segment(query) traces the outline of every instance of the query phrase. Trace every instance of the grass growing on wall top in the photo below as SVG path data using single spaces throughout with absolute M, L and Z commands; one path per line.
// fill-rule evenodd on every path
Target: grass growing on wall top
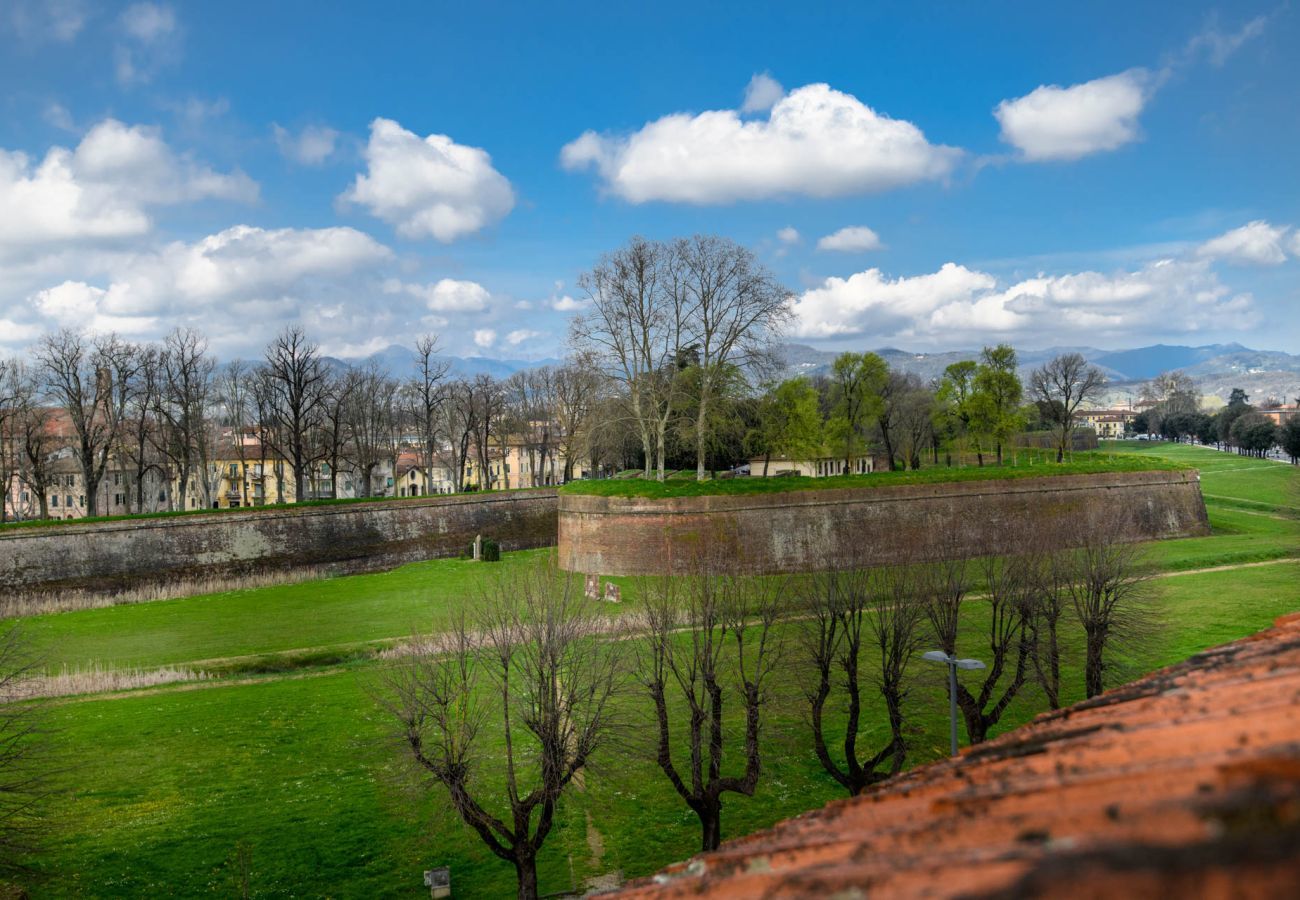
M 1010 457 L 1001 465 L 926 468 L 910 471 L 884 471 L 867 474 L 823 477 L 783 476 L 766 478 L 754 476 L 701 481 L 674 478 L 663 482 L 641 478 L 599 480 L 571 482 L 560 489 L 563 494 L 615 497 L 667 498 L 714 495 L 737 495 L 851 488 L 869 488 L 901 485 L 1011 479 L 1063 475 L 1077 475 L 1190 469 L 1190 464 L 1161 457 L 1089 451 L 1071 454 L 1073 458 L 1058 464 L 1047 454 L 1020 454 L 1014 462 Z
M 65 519 L 33 519 L 0 523 L 0 530 L 53 527 L 69 527 L 126 521 L 179 518 L 204 515 L 259 514 L 290 511 L 303 508 L 381 503 L 410 504 L 441 498 L 459 498 L 553 490 L 550 486 L 526 488 L 497 489 L 446 494 L 429 494 L 411 497 L 380 496 L 305 500 L 300 502 L 268 503 L 256 506 L 187 509 Z

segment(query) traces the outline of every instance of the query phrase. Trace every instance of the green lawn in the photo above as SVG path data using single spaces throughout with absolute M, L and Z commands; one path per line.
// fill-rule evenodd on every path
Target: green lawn
M 1050 476 L 1179 469 L 1186 466 L 1181 462 L 1152 454 L 1132 455 L 1095 451 L 1074 453 L 1066 462 L 1056 463 L 1049 453 L 1020 451 L 1014 459 L 1008 455 L 1003 465 L 925 468 L 915 471 L 884 471 L 861 475 L 848 475 L 819 478 L 788 476 L 763 478 L 749 477 L 695 481 L 693 473 L 673 473 L 663 482 L 642 478 L 626 478 L 569 482 L 560 493 L 595 496 L 662 498 L 713 495 L 752 494 L 848 488 L 872 488 L 898 485 L 989 480 Z
M 408 767 L 374 692 L 381 663 L 361 658 L 346 664 L 257 679 L 63 701 L 50 707 L 51 741 L 66 769 L 68 791 L 54 800 L 55 835 L 31 890 L 35 897 L 136 897 L 236 895 L 238 850 L 245 847 L 255 896 L 421 896 L 420 872 L 434 865 L 451 864 L 457 896 L 502 896 L 513 891 L 513 873 L 456 820 L 439 788 L 426 790 Z M 32 618 L 23 625 L 55 664 L 162 665 L 315 647 L 338 649 L 439 627 L 461 603 L 472 602 L 481 576 L 531 562 L 538 552 L 508 554 L 499 567 L 452 559 L 416 564 L 386 573 Z M 645 704 L 635 693 L 624 700 L 630 721 L 628 740 L 590 772 L 586 791 L 566 799 L 540 863 L 543 893 L 580 887 L 585 877 L 616 869 L 635 877 L 692 854 L 698 845 L 697 825 L 645 754 Z M 1299 473 L 1291 467 L 1193 447 L 1137 444 L 1125 451 L 1199 467 L 1214 535 L 1150 545 L 1151 566 L 1172 573 L 1298 555 L 1300 524 L 1287 510 Z M 1266 627 L 1276 616 L 1298 609 L 1300 560 L 1232 570 L 1171 575 L 1154 581 L 1164 626 L 1129 654 L 1123 674 L 1134 675 Z M 812 757 L 796 675 L 779 679 L 772 720 L 765 732 L 764 774 L 757 796 L 726 801 L 724 835 L 743 834 L 841 795 Z M 932 760 L 946 753 L 946 711 L 941 668 L 916 661 L 909 704 L 913 763 Z M 962 651 L 980 657 L 988 608 L 976 599 L 965 616 Z M 1031 691 L 1011 705 L 998 731 L 1024 723 L 1044 707 Z M 881 710 L 872 708 L 863 735 L 876 742 L 887 732 Z M 1067 666 L 1065 702 L 1081 699 L 1081 673 Z M 489 742 L 482 769 L 489 782 L 499 767 Z M 635 608 L 634 585 L 625 581 L 625 607 Z
M 62 833 L 41 865 L 49 880 L 35 885 L 34 896 L 144 896 L 232 894 L 236 848 L 250 847 L 256 896 L 417 896 L 422 868 L 450 863 L 459 896 L 498 896 L 509 892 L 513 874 L 455 820 L 439 788 L 425 792 L 410 773 L 385 715 L 373 700 L 376 666 L 371 664 L 307 676 L 60 704 L 51 715 L 61 755 L 94 762 L 75 767 L 75 793 L 58 802 Z M 591 875 L 618 868 L 630 876 L 647 873 L 696 850 L 697 826 L 634 739 L 602 760 L 588 778 L 588 790 L 566 802 L 542 860 L 543 891 L 569 890 Z M 1294 589 L 1300 562 L 1162 579 L 1158 586 L 1166 626 L 1130 664 L 1133 672 L 1179 660 L 1198 650 L 1257 630 L 1297 605 Z M 757 796 L 727 801 L 724 824 L 728 836 L 752 831 L 841 795 L 811 757 L 800 701 L 787 682 L 765 741 L 764 776 Z M 916 763 L 943 756 L 946 738 L 941 670 L 916 662 L 909 713 Z M 999 732 L 1028 720 L 1043 707 L 1032 692 L 1012 705 Z M 967 616 L 964 646 L 978 655 L 985 607 L 976 601 Z M 871 709 L 864 735 L 875 742 L 886 734 L 880 709 Z M 1079 669 L 1067 666 L 1067 703 L 1081 698 Z M 588 840 L 588 816 L 603 845 L 603 857 L 595 861 Z M 625 701 L 631 714 L 643 713 L 644 705 L 633 695 Z M 498 768 L 489 756 L 482 765 L 487 774 Z

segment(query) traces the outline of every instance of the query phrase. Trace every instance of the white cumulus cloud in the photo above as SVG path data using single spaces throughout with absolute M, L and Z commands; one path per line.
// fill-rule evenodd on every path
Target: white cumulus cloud
M 595 169 L 609 192 L 635 204 L 656 200 L 702 204 L 723 203 L 797 194 L 824 198 L 887 189 L 948 176 L 960 155 L 959 149 L 931 144 L 914 124 L 880 114 L 852 96 L 818 83 L 795 89 L 775 103 L 767 117 L 744 121 L 736 110 L 707 111 L 696 115 L 681 113 L 665 116 L 626 136 L 600 135 L 590 130 L 563 148 L 560 161 L 569 170 Z
M 340 196 L 341 201 L 363 206 L 370 214 L 394 226 L 402 236 L 415 239 L 430 238 L 447 243 L 475 233 L 503 219 L 514 206 L 514 192 L 508 180 L 493 168 L 489 154 L 480 148 L 458 144 L 446 135 L 432 134 L 422 138 L 390 119 L 378 118 L 372 122 L 370 138 L 365 153 L 367 173 L 358 175 L 351 187 Z
M 831 234 L 824 236 L 818 240 L 817 246 L 819 250 L 855 253 L 876 250 L 883 246 L 876 232 L 867 226 L 850 226 L 842 228 Z
M 889 279 L 875 268 L 844 278 L 830 278 L 796 298 L 792 307 L 795 317 L 794 336 L 814 339 L 859 336 L 931 346 L 953 346 L 980 341 L 1067 342 L 1084 332 L 1092 340 L 1126 339 L 1137 333 L 1168 335 L 1220 331 L 1226 327 L 1248 327 L 1257 321 L 1249 294 L 1235 294 L 1219 280 L 1206 259 L 1161 259 L 1133 271 L 1102 273 L 1093 271 L 1039 276 L 1006 285 L 990 274 L 948 262 L 935 273 Z
M 38 164 L 22 153 L 0 150 L 0 219 L 0 258 L 16 248 L 31 248 L 63 242 L 141 235 L 151 229 L 150 208 L 212 198 L 249 202 L 256 200 L 259 186 L 241 172 L 221 173 L 169 148 L 156 129 L 126 125 L 110 118 L 93 127 L 74 150 L 53 146 Z
M 1024 159 L 1030 161 L 1073 160 L 1094 153 L 1113 150 L 1139 138 L 1138 118 L 1152 94 L 1154 83 L 1152 74 L 1142 68 L 1133 70 L 1067 87 L 1045 85 L 1020 98 L 1002 101 L 993 112 L 1001 126 L 1001 139 L 1018 149 Z
M 116 254 L 107 258 L 101 285 L 74 279 L 35 292 L 22 304 L 36 313 L 44 328 L 67 325 L 155 338 L 175 324 L 194 324 L 214 338 L 214 346 L 244 346 L 292 320 L 319 326 L 323 335 L 357 333 L 366 326 L 365 308 L 358 308 L 358 318 L 336 323 L 336 308 L 323 300 L 356 291 L 352 276 L 392 259 L 391 251 L 361 232 L 348 228 L 270 230 L 240 225 L 192 242 L 174 242 L 152 251 Z M 249 322 L 257 322 L 256 337 L 250 337 Z
M 495 344 L 497 337 L 497 332 L 491 328 L 476 329 L 473 334 L 474 344 L 481 349 L 489 349 Z
M 1221 260 L 1241 265 L 1271 266 L 1283 263 L 1287 257 L 1284 245 L 1290 228 L 1286 226 L 1275 226 L 1261 220 L 1256 220 L 1207 241 L 1198 248 L 1198 255 L 1204 258 Z M 1293 237 L 1293 253 L 1300 249 L 1300 237 Z
M 395 279 L 386 282 L 384 288 L 387 293 L 405 293 L 423 300 L 428 310 L 441 313 L 464 312 L 480 312 L 488 309 L 491 298 L 489 291 L 481 285 L 472 281 L 445 278 L 431 284 L 403 284 Z

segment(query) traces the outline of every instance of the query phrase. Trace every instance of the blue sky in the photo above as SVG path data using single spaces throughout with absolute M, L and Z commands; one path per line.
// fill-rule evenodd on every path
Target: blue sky
M 583 304 L 576 277 L 634 233 L 658 238 L 712 231 L 750 246 L 792 289 L 793 339 L 827 348 L 960 348 L 1003 339 L 1025 347 L 1233 341 L 1295 351 L 1300 267 L 1300 99 L 1300 14 L 1286 5 L 1165 3 L 863 5 L 668 4 L 611 10 L 612 4 L 409 4 L 265 3 L 185 4 L 4 0 L 0 23 L 0 353 L 19 353 L 43 331 L 68 324 L 154 339 L 179 324 L 201 328 L 221 355 L 254 354 L 283 322 L 302 322 L 331 354 L 358 355 L 436 329 L 450 353 L 529 358 L 563 353 L 568 317 Z

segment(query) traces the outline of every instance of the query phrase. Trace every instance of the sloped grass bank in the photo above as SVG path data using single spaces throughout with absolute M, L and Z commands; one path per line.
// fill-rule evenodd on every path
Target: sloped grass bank
M 859 475 L 847 475 L 813 478 L 800 476 L 744 477 L 699 481 L 672 478 L 663 482 L 642 478 L 614 479 L 572 482 L 560 488 L 562 494 L 614 497 L 640 497 L 653 499 L 696 496 L 761 494 L 816 490 L 873 488 L 900 485 L 1015 479 L 1065 475 L 1084 475 L 1123 472 L 1170 471 L 1194 468 L 1186 463 L 1153 455 L 1122 454 L 1098 451 L 1073 453 L 1071 459 L 1057 464 L 1050 455 L 1022 452 L 1013 460 L 1009 455 L 1003 465 L 925 468 L 909 471 L 885 471 Z

